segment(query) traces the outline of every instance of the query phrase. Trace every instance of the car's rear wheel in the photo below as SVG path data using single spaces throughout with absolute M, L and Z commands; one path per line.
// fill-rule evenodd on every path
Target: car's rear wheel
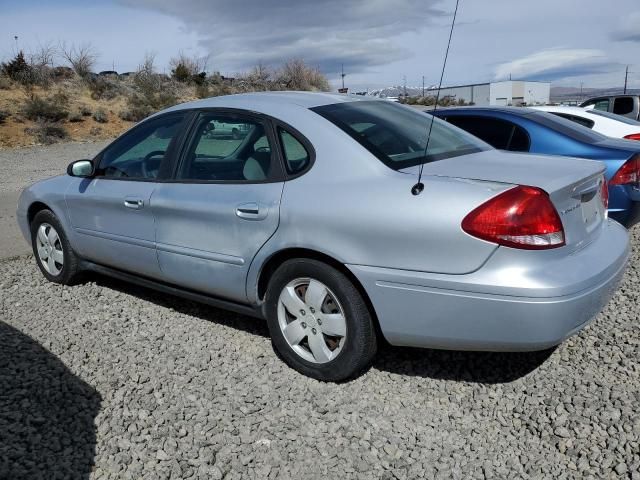
M 266 295 L 267 318 L 274 348 L 288 365 L 307 376 L 326 381 L 341 381 L 357 375 L 369 366 L 377 350 L 376 334 L 372 317 L 362 296 L 352 282 L 343 274 L 327 264 L 312 259 L 293 259 L 285 262 L 275 271 L 269 283 Z
M 70 284 L 77 279 L 79 272 L 79 260 L 71 248 L 61 224 L 53 212 L 49 210 L 43 210 L 38 212 L 31 223 L 31 234 L 33 251 L 39 268 L 45 277 L 52 282 L 62 284 Z

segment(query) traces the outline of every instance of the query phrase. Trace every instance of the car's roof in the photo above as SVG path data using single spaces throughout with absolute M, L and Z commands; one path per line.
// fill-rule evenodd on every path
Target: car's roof
M 553 105 L 545 105 L 543 106 L 533 106 L 530 108 L 537 110 L 543 111 L 562 112 L 580 114 L 584 115 L 590 113 L 590 110 L 580 107 L 575 106 Z
M 185 103 L 175 106 L 171 110 L 198 108 L 237 108 L 255 110 L 267 110 L 271 107 L 280 107 L 284 104 L 306 108 L 311 108 L 319 106 L 339 103 L 363 101 L 385 101 L 370 97 L 331 93 L 315 92 L 273 91 L 275 92 L 258 92 L 229 95 L 207 98 Z

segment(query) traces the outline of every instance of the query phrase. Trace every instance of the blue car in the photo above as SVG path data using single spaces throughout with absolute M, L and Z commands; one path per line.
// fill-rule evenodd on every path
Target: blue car
M 609 216 L 629 228 L 640 221 L 640 142 L 607 137 L 566 119 L 544 112 L 525 108 L 511 107 L 470 107 L 438 109 L 435 115 L 483 140 L 498 149 L 514 151 L 577 157 L 601 161 L 606 165 L 606 177 L 609 187 Z

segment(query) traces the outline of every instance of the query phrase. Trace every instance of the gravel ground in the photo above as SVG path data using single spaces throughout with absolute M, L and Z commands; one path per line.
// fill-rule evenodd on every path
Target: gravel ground
M 69 163 L 74 160 L 93 157 L 110 142 L 104 141 L 89 143 L 64 143 L 48 146 L 43 146 L 9 149 L 0 149 L 0 168 L 3 173 L 0 177 L 0 259 L 28 253 L 30 248 L 23 238 L 16 223 L 15 216 L 15 211 L 19 194 L 24 187 L 39 180 L 64 173 Z
M 491 354 L 384 348 L 371 371 L 346 384 L 325 384 L 301 376 L 286 367 L 272 351 L 265 323 L 98 277 L 73 288 L 46 283 L 30 257 L 0 262 L 0 478 L 204 478 L 318 478 L 330 475 L 339 478 L 623 478 L 640 479 L 640 329 L 640 227 L 633 230 L 633 261 L 613 301 L 591 326 L 553 351 L 530 354 Z

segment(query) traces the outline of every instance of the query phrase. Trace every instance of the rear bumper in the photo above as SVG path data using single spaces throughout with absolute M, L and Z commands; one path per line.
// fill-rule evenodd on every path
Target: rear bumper
M 625 229 L 615 222 L 609 222 L 600 236 L 588 246 L 570 254 L 541 255 L 535 267 L 513 262 L 521 253 L 526 257 L 530 252 L 499 248 L 480 270 L 468 275 L 442 275 L 354 265 L 348 266 L 361 282 L 369 295 L 377 315 L 383 335 L 391 344 L 398 345 L 450 349 L 500 351 L 540 350 L 558 344 L 587 325 L 609 301 L 621 279 L 629 257 L 628 235 Z

